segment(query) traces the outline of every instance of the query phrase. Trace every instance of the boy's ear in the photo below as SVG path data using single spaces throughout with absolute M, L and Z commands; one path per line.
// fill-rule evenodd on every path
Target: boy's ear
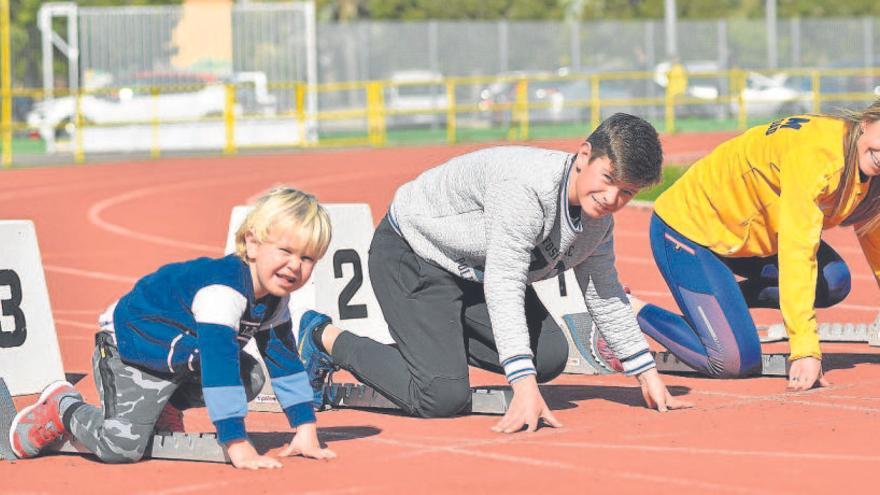
M 245 232 L 245 238 L 246 254 L 249 259 L 256 259 L 257 249 L 259 242 L 255 236 L 251 231 Z
M 589 141 L 585 141 L 579 146 L 575 160 L 575 167 L 577 172 L 580 173 L 581 171 L 581 166 L 589 164 L 590 159 L 592 147 Z
M 584 141 L 580 146 L 578 150 L 578 154 L 581 154 L 586 155 L 586 158 L 589 159 L 592 149 L 591 143 L 588 141 Z

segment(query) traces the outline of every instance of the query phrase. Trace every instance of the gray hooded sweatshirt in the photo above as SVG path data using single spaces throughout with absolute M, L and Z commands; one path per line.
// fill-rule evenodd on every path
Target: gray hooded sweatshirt
M 610 215 L 596 219 L 583 216 L 580 207 L 569 207 L 567 190 L 574 155 L 558 151 L 519 146 L 501 146 L 465 154 L 427 171 L 397 190 L 389 211 L 392 225 L 418 255 L 467 280 L 482 282 L 500 360 L 510 381 L 535 372 L 524 309 L 526 284 L 554 277 L 566 269 L 573 268 L 593 320 L 628 375 L 640 373 L 656 365 L 617 276 L 613 246 L 613 220 Z

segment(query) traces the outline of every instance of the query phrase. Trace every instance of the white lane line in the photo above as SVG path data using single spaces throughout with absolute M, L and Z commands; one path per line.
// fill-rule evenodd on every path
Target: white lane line
M 574 464 L 542 460 L 528 457 L 479 451 L 462 448 L 480 445 L 494 445 L 508 443 L 521 443 L 520 437 L 504 437 L 494 440 L 468 442 L 461 446 L 454 445 L 448 446 L 425 445 L 415 442 L 405 442 L 393 439 L 372 437 L 368 441 L 415 449 L 410 455 L 397 456 L 405 458 L 428 453 L 443 453 L 457 454 L 502 462 L 560 469 L 581 472 L 590 472 L 606 477 L 614 477 L 633 480 L 658 482 L 673 485 L 701 488 L 713 493 L 720 492 L 725 492 L 747 494 L 756 494 L 771 493 L 765 491 L 682 478 L 652 475 L 639 472 L 618 470 L 609 471 L 604 469 L 594 468 L 584 464 Z M 561 433 L 567 430 L 553 430 Z
M 45 271 L 50 272 L 59 273 L 103 280 L 132 284 L 138 280 L 139 278 L 102 272 L 78 269 L 74 268 L 48 264 L 44 264 L 43 267 Z
M 880 413 L 880 408 L 876 408 L 843 404 L 839 404 L 799 399 L 796 397 L 806 395 L 810 392 L 817 394 L 823 389 L 816 389 L 797 394 L 793 393 L 775 394 L 766 396 L 739 394 L 725 392 L 709 391 L 691 391 L 696 395 L 702 395 L 732 398 L 754 401 L 769 401 L 776 402 L 780 404 L 794 404 L 833 409 L 844 411 L 852 411 L 872 413 Z
M 57 309 L 53 309 L 53 314 L 66 315 L 97 315 L 101 314 L 104 310 L 81 310 L 73 309 L 67 310 Z
M 89 329 L 97 331 L 99 327 L 97 323 L 89 324 L 84 323 L 72 320 L 63 319 L 55 318 L 54 321 L 57 324 L 67 325 L 70 326 Z
M 613 477 L 633 480 L 657 482 L 666 484 L 705 489 L 711 493 L 723 492 L 747 494 L 769 493 L 769 492 L 724 484 L 717 484 L 697 480 L 665 476 L 652 475 L 634 471 L 611 470 L 592 468 L 583 464 L 573 464 L 541 460 L 529 457 L 478 451 L 452 447 L 436 449 L 444 452 L 508 463 L 521 464 L 539 467 L 550 467 L 570 471 L 583 472 L 587 471 L 606 477 Z M 418 448 L 419 444 L 407 444 L 411 447 Z
M 593 442 L 524 441 L 520 443 L 539 445 L 543 447 L 558 447 L 584 449 L 617 450 L 623 450 L 643 452 L 666 453 L 696 455 L 728 456 L 739 457 L 761 457 L 829 461 L 858 462 L 869 462 L 874 463 L 880 461 L 880 455 L 835 454 L 831 453 L 747 450 L 662 446 L 631 444 L 617 444 Z

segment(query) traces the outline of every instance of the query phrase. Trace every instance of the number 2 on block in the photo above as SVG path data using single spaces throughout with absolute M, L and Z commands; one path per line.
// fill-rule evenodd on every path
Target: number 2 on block
M 366 304 L 357 304 L 353 305 L 349 303 L 363 283 L 363 273 L 361 260 L 357 252 L 352 249 L 343 249 L 334 253 L 333 260 L 334 277 L 338 279 L 343 277 L 342 266 L 347 263 L 352 265 L 354 273 L 352 278 L 345 286 L 340 293 L 338 300 L 339 315 L 341 320 L 350 319 L 367 318 L 368 314 Z

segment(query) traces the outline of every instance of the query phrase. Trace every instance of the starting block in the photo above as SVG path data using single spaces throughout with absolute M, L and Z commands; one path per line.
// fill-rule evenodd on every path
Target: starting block
M 370 387 L 360 384 L 346 383 L 344 384 L 332 384 L 328 393 L 331 407 L 348 408 L 400 409 L 399 407 Z M 472 388 L 471 414 L 505 415 L 513 395 L 512 389 L 508 388 L 499 389 L 479 388 Z
M 880 346 L 880 316 L 877 321 L 869 324 L 865 323 L 822 323 L 817 327 L 820 342 L 844 342 L 867 343 L 872 346 Z M 762 342 L 774 342 L 787 340 L 788 336 L 784 324 L 776 324 L 768 326 L 766 336 L 761 339 Z
M 167 432 L 154 435 L 145 452 L 144 459 L 180 460 L 202 462 L 229 463 L 230 461 L 223 446 L 218 442 L 214 433 L 195 433 Z M 62 443 L 53 449 L 56 453 L 91 454 L 66 436 Z
M 146 450 L 144 458 L 224 463 L 230 462 L 223 447 L 217 440 L 215 434 L 211 433 L 190 434 L 182 433 L 162 433 L 154 436 Z M 11 396 L 4 380 L 0 377 L 0 459 L 16 460 L 16 458 L 9 443 L 9 432 L 12 421 L 17 412 Z M 63 453 L 90 454 L 87 450 L 76 444 L 72 439 L 65 437 L 59 444 L 53 447 L 53 451 Z
M 788 375 L 789 363 L 786 354 L 772 353 L 773 354 L 764 353 L 762 356 L 762 376 L 780 376 L 784 377 Z M 658 372 L 689 373 L 698 373 L 697 371 L 681 361 L 674 355 L 665 351 L 653 353 Z
M 565 327 L 568 331 L 567 337 L 570 343 L 569 354 L 569 365 L 576 359 L 581 365 L 579 372 L 583 374 L 609 374 L 617 372 L 613 367 L 609 359 L 610 351 L 599 338 L 599 334 L 588 313 L 574 313 L 563 316 Z M 654 353 L 658 372 L 693 373 L 699 373 L 681 361 L 671 353 L 665 351 Z M 787 354 L 762 354 L 762 376 L 787 376 L 788 367 Z
M 372 388 L 363 384 L 349 383 L 335 383 L 330 385 L 326 393 L 327 402 L 331 408 L 377 409 L 394 410 L 400 409 L 399 407 Z M 471 414 L 502 415 L 506 413 L 514 392 L 509 387 L 497 388 L 476 387 L 472 389 Z M 252 410 L 277 412 L 281 410 L 274 395 L 262 394 L 255 399 L 256 407 L 251 407 Z
M 0 374 L 5 380 L 9 391 L 15 396 L 38 393 L 47 385 L 55 381 L 64 379 L 63 367 L 35 227 L 31 221 L 21 220 L 0 220 Z
M 9 440 L 9 432 L 12 421 L 17 412 L 11 396 L 4 380 L 0 377 L 0 459 L 15 459 Z

